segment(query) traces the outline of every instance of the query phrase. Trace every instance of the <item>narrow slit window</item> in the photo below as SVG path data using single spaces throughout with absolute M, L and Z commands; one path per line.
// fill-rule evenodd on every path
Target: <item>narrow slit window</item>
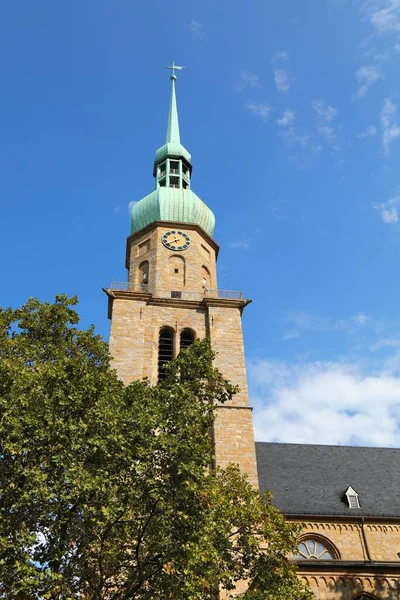
M 149 262 L 147 261 L 143 261 L 139 266 L 139 283 L 142 285 L 146 286 L 149 282 Z
M 165 327 L 160 330 L 159 336 L 158 367 L 158 380 L 160 381 L 166 377 L 165 365 L 173 359 L 173 333 L 171 329 Z

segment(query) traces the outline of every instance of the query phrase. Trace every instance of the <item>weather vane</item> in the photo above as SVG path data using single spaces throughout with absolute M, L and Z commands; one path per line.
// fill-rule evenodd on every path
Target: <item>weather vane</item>
M 175 65 L 174 61 L 173 60 L 172 66 L 167 66 L 164 68 L 172 70 L 172 72 L 171 77 L 170 75 L 171 80 L 176 80 L 177 78 L 175 74 L 175 71 L 184 69 L 184 67 Z

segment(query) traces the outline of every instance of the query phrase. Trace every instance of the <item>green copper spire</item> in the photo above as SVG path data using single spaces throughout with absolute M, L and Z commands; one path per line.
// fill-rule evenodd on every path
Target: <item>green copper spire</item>
M 171 91 L 169 111 L 167 131 L 166 141 L 165 145 L 158 149 L 156 153 L 155 166 L 155 170 L 158 162 L 168 156 L 183 157 L 190 165 L 191 161 L 191 155 L 180 142 L 180 137 L 178 113 L 177 107 L 175 83 L 176 79 L 175 71 L 183 69 L 185 67 L 177 66 L 173 61 L 172 66 L 164 67 L 173 71 L 170 77 L 171 83 Z
M 192 170 L 191 155 L 180 142 L 180 136 L 175 86 L 176 78 L 175 71 L 184 69 L 172 63 L 172 67 L 165 67 L 172 70 L 171 79 L 171 90 L 168 121 L 166 143 L 157 150 L 154 164 L 155 190 L 150 194 L 143 198 L 133 206 L 131 217 L 131 234 L 135 233 L 156 221 L 197 224 L 209 235 L 213 235 L 215 220 L 214 214 L 206 205 L 191 189 L 191 176 Z
M 166 143 L 173 143 L 180 144 L 180 139 L 179 124 L 177 106 L 176 99 L 175 82 L 177 78 L 175 74 L 175 70 L 181 70 L 185 67 L 176 66 L 174 62 L 173 62 L 171 67 L 164 67 L 173 71 L 170 77 L 172 84 L 170 102 Z

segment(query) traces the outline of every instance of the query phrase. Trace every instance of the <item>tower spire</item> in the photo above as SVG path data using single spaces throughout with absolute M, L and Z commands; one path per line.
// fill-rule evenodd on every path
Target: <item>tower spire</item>
M 170 78 L 171 82 L 171 92 L 169 112 L 167 132 L 166 143 L 175 143 L 180 144 L 180 136 L 178 115 L 176 99 L 175 82 L 177 78 L 175 74 L 175 70 L 181 70 L 185 67 L 175 65 L 174 60 L 171 66 L 165 68 L 172 70 Z

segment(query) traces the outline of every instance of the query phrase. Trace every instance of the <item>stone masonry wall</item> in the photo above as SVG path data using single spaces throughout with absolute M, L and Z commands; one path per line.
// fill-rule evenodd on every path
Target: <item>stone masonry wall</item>
M 199 296 L 204 293 L 203 284 L 203 268 L 210 274 L 208 287 L 213 290 L 217 289 L 216 259 L 215 250 L 207 240 L 205 236 L 195 229 L 190 229 L 177 225 L 168 227 L 156 226 L 154 230 L 145 232 L 134 238 L 130 244 L 129 257 L 129 283 L 140 284 L 139 267 L 143 261 L 149 261 L 149 277 L 148 290 L 158 296 L 163 297 L 169 297 L 172 290 L 185 292 L 188 300 L 191 294 Z M 168 249 L 162 244 L 161 239 L 164 234 L 170 230 L 187 232 L 191 239 L 191 243 L 188 249 L 184 251 L 175 252 Z M 184 269 L 184 278 L 181 272 L 175 275 L 174 266 L 180 271 Z M 172 262 L 175 257 L 181 262 L 182 267 L 176 262 Z
M 215 364 L 226 377 L 233 383 L 239 386 L 239 391 L 230 403 L 220 408 L 218 416 L 214 429 L 216 458 L 217 464 L 224 468 L 229 462 L 238 463 L 242 471 L 248 475 L 250 482 L 258 488 L 258 478 L 256 461 L 252 415 L 248 400 L 247 379 L 245 361 L 240 308 L 228 307 L 209 306 L 209 333 L 213 349 L 216 353 Z
M 317 536 L 321 541 L 326 540 L 332 544 L 339 554 L 339 560 L 346 561 L 359 561 L 365 564 L 358 574 L 355 567 L 330 570 L 326 563 L 323 569 L 318 568 L 308 569 L 299 564 L 299 578 L 309 585 L 317 600 L 352 600 L 358 593 L 365 592 L 370 594 L 381 600 L 400 600 L 400 577 L 395 571 L 400 563 L 397 554 L 400 549 L 400 523 L 368 522 L 363 525 L 361 521 L 346 522 L 317 520 L 304 523 L 302 536 Z M 387 573 L 375 570 L 378 562 L 393 563 L 393 574 L 389 566 Z M 313 561 L 316 566 L 319 561 Z M 364 528 L 364 536 L 361 529 Z
M 386 522 L 368 522 L 364 524 L 364 532 L 366 543 L 362 534 L 362 522 L 354 520 L 353 522 L 323 521 L 305 522 L 303 530 L 303 535 L 319 535 L 330 541 L 337 549 L 342 560 L 357 560 L 364 561 L 368 560 L 368 550 L 371 560 L 376 561 L 395 562 L 400 565 L 400 561 L 397 553 L 400 552 L 400 518 L 398 523 Z

